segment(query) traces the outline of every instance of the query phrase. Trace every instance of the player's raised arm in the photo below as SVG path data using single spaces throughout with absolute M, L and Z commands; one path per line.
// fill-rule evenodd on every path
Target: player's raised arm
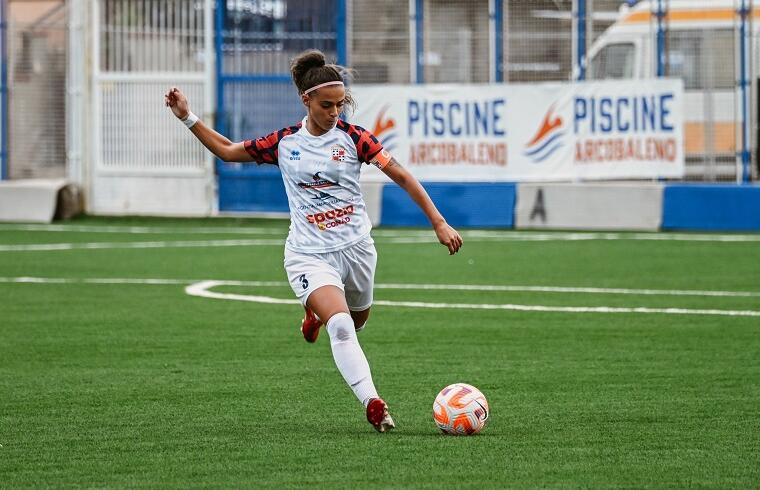
M 445 245 L 448 249 L 451 255 L 455 254 L 460 248 L 463 242 L 462 238 L 458 232 L 446 222 L 444 218 L 437 209 L 427 193 L 418 180 L 394 159 L 391 157 L 390 161 L 381 170 L 398 185 L 405 190 L 412 199 L 420 208 L 427 217 L 431 224 L 441 244 Z
M 188 101 L 185 95 L 176 87 L 172 87 L 165 95 L 165 105 L 170 108 L 175 116 L 182 121 L 206 148 L 223 161 L 240 162 L 249 162 L 254 160 L 250 154 L 245 150 L 243 142 L 233 142 L 213 129 L 207 126 L 194 114 L 190 110 Z

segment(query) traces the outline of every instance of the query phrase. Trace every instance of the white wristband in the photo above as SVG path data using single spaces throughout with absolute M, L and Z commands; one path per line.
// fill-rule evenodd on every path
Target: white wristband
M 182 119 L 183 124 L 188 128 L 190 128 L 200 119 L 194 113 L 190 112 L 189 112 L 187 117 L 184 119 Z

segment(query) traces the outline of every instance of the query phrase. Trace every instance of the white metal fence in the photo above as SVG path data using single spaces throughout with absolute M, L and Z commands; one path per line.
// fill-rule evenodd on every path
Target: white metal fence
M 7 73 L 9 90 L 8 165 L 9 177 L 13 179 L 34 178 L 63 178 L 66 172 L 65 115 L 65 96 L 67 57 L 66 42 L 66 12 L 64 2 L 33 2 L 9 3 L 9 18 L 17 18 L 17 22 L 8 22 L 8 69 Z
M 9 118 L 9 176 L 13 178 L 69 176 L 87 187 L 91 212 L 141 212 L 150 209 L 171 213 L 208 213 L 214 206 L 212 159 L 162 105 L 163 91 L 177 84 L 189 95 L 194 111 L 211 123 L 214 114 L 212 22 L 214 0 L 9 0 L 8 44 Z M 425 83 L 489 82 L 494 68 L 492 17 L 496 5 L 503 13 L 500 69 L 506 84 L 573 79 L 574 22 L 577 0 L 409 0 L 405 2 L 346 0 L 348 64 L 356 69 L 356 83 L 414 83 L 418 65 Z M 704 21 L 682 23 L 683 15 L 670 18 L 665 36 L 667 76 L 683 78 L 687 89 L 686 139 L 687 175 L 690 180 L 735 181 L 740 172 L 736 156 L 740 133 L 737 86 L 738 0 L 663 0 L 673 12 L 691 7 Z M 626 12 L 623 0 L 588 0 L 588 78 L 641 78 L 655 76 L 656 24 L 652 2 L 642 1 Z M 271 44 L 272 33 L 257 33 L 253 25 L 237 33 L 252 51 L 224 59 L 225 73 L 285 72 L 296 47 Z M 285 20 L 288 2 L 240 0 L 235 5 L 262 18 L 272 11 Z M 751 23 L 752 81 L 756 87 L 760 38 L 758 22 Z M 421 5 L 422 54 L 416 59 L 414 8 Z M 262 98 L 243 88 L 229 102 L 249 106 Z M 758 129 L 755 94 L 751 108 L 753 147 Z M 278 111 L 278 99 L 270 98 L 260 103 L 260 111 Z M 19 17 L 20 8 L 32 10 Z M 757 162 L 751 166 L 756 180 Z
M 644 0 L 629 9 L 621 10 L 610 27 L 598 37 L 590 52 L 589 77 L 597 79 L 648 78 L 658 76 L 658 32 L 661 32 L 662 57 L 660 70 L 665 76 L 683 79 L 686 91 L 685 128 L 686 179 L 702 181 L 741 181 L 742 169 L 740 163 L 742 115 L 739 76 L 739 29 L 738 0 Z M 753 103 L 748 114 L 749 125 L 757 129 L 757 114 Z M 749 45 L 750 51 L 756 51 L 760 44 L 755 36 Z M 663 10 L 662 25 L 658 25 L 658 11 Z M 756 84 L 756 74 L 749 83 Z M 757 141 L 754 133 L 751 141 Z
M 408 7 L 400 8 L 396 2 L 378 2 L 374 0 L 356 0 L 348 4 L 349 63 L 355 70 L 357 83 L 409 83 L 412 79 L 410 64 L 410 25 Z
M 176 85 L 187 95 L 194 112 L 212 124 L 211 64 L 212 60 L 211 27 L 211 1 L 179 0 L 89 0 L 93 38 L 92 55 L 95 62 L 93 73 L 93 137 L 89 210 L 105 213 L 211 214 L 214 205 L 212 161 L 205 150 L 163 104 L 163 96 L 169 87 Z

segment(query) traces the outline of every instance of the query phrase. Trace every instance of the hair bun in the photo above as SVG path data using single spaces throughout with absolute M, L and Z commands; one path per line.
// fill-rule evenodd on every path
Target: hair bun
M 294 83 L 298 90 L 299 95 L 302 95 L 310 89 L 322 84 L 332 82 L 343 82 L 351 75 L 350 71 L 339 65 L 327 63 L 325 55 L 321 51 L 315 50 L 309 50 L 300 54 L 293 59 L 291 63 L 291 72 Z M 353 100 L 346 90 L 345 100 L 349 107 L 353 107 Z
M 303 80 L 305 75 L 313 68 L 319 68 L 326 65 L 325 55 L 321 52 L 316 50 L 312 50 L 303 53 L 294 59 L 291 65 L 291 72 L 294 80 L 299 81 Z
M 311 50 L 303 54 L 298 60 L 300 65 L 307 69 L 325 66 L 326 62 L 325 55 L 320 51 L 315 50 Z

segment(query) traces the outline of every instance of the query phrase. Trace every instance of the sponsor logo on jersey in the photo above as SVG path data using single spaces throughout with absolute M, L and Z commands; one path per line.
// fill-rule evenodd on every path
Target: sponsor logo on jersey
M 297 161 L 301 159 L 301 152 L 298 150 L 292 150 L 289 159 L 292 161 Z
M 332 161 L 340 162 L 344 162 L 346 158 L 347 153 L 345 148 L 340 145 L 333 145 L 331 148 L 331 157 Z
M 326 179 L 319 174 L 322 172 L 316 172 L 312 177 L 313 181 L 306 183 L 303 182 L 296 184 L 303 189 L 311 190 L 315 190 L 318 194 L 312 198 L 314 199 L 323 200 L 332 197 L 331 195 L 320 190 L 338 185 L 337 183 Z
M 350 215 L 354 213 L 354 205 L 350 205 L 342 208 L 338 208 L 322 212 L 306 215 L 308 222 L 316 225 L 322 231 L 340 226 L 349 223 L 351 220 Z

